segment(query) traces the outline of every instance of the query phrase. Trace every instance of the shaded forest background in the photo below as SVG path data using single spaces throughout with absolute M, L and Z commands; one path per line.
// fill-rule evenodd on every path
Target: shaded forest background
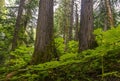
M 0 64 L 0 81 L 120 81 L 120 8 L 120 0 L 13 0 L 9 1 L 1 0 L 0 5 Z

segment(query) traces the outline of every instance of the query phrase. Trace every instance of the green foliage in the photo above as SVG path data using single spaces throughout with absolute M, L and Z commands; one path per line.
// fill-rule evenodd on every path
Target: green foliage
M 68 53 L 68 54 L 63 55 L 60 57 L 60 61 L 66 61 L 71 59 L 76 58 L 77 54 L 72 53 Z
M 30 60 L 33 53 L 33 47 L 20 46 L 20 47 L 15 50 L 16 51 L 6 52 L 11 54 L 7 55 L 9 57 L 5 57 L 9 59 L 6 59 L 5 64 L 1 67 L 0 68 L 0 81 L 4 81 L 1 79 L 3 79 L 7 76 L 5 75 L 8 74 L 8 73 L 13 71 L 17 71 L 22 67 L 23 67 L 28 64 L 28 63 Z M 13 77 L 11 81 L 15 81 L 21 77 L 22 76 L 18 77 L 20 76 L 17 76 Z M 30 75 L 33 76 L 35 75 Z M 12 56 L 12 60 L 11 58 Z
M 118 46 L 120 35 L 119 37 L 120 27 L 119 25 L 117 28 L 114 28 L 105 32 L 104 32 L 100 29 L 98 29 L 93 33 L 97 35 L 96 37 L 96 41 L 97 40 L 99 45 L 102 45 L 100 44 L 105 45 L 112 45 L 110 44 L 114 45 L 116 43 Z M 109 39 L 109 40 L 108 41 L 108 39 Z
M 78 42 L 73 40 L 71 41 L 69 41 L 68 45 L 67 43 L 68 47 L 67 51 L 70 53 L 77 53 L 78 51 Z
M 28 70 L 26 72 L 21 75 L 21 74 L 17 76 L 15 76 L 11 79 L 13 80 L 14 79 L 15 80 L 16 78 L 16 80 L 20 78 L 25 79 L 32 81 L 36 80 L 36 78 L 40 80 L 45 81 L 46 77 L 51 78 L 49 79 L 55 80 L 55 77 L 57 81 L 58 80 L 61 78 L 57 76 L 62 76 L 62 73 L 66 67 L 67 65 L 67 68 L 70 64 L 71 65 L 75 63 L 79 63 L 81 61 L 77 60 L 72 60 L 74 59 L 68 60 L 68 57 L 67 59 L 66 57 L 67 61 L 63 61 L 63 59 L 60 60 L 62 61 L 57 61 L 45 62 L 47 63 L 37 65 L 29 66 L 26 68 Z M 33 76 L 33 74 L 34 73 L 37 75 Z M 72 58 L 73 54 L 72 56 L 68 55 Z M 68 76 L 72 76 L 70 75 L 65 75 Z M 59 71 L 60 73 L 61 74 L 58 73 Z M 64 79 L 65 78 L 61 79 L 64 80 Z M 63 58 L 65 59 L 64 56 Z M 32 79 L 30 78 L 33 77 Z M 67 72 L 67 69 L 66 70 Z
M 15 56 L 16 60 L 15 58 L 12 63 L 13 63 L 9 69 L 10 71 L 16 69 L 18 72 L 18 74 L 14 75 L 11 79 L 11 81 L 15 81 L 17 80 L 22 81 L 20 80 L 37 81 L 79 81 L 100 81 L 101 79 L 107 81 L 110 79 L 114 81 L 119 81 L 120 79 L 120 69 L 119 65 L 120 61 L 120 55 L 119 57 L 120 51 L 120 28 L 119 26 L 117 27 L 107 31 L 103 31 L 100 29 L 95 30 L 94 34 L 96 35 L 96 40 L 99 46 L 94 49 L 92 49 L 86 50 L 77 55 L 77 47 L 78 43 L 75 41 L 70 41 L 68 44 L 68 50 L 65 54 L 64 49 L 63 39 L 61 38 L 57 38 L 55 39 L 55 43 L 57 50 L 60 54 L 60 58 L 59 61 L 55 61 L 47 62 L 42 64 L 34 65 L 29 65 L 23 69 L 18 70 L 20 69 L 19 68 L 23 66 L 28 62 L 29 62 L 32 52 L 32 48 L 28 48 L 24 46 L 20 47 L 11 53 L 11 55 Z M 24 70 L 26 71 L 20 72 L 20 70 Z
M 37 0 L 33 0 L 35 1 L 29 1 L 27 5 L 26 3 L 26 8 L 29 9 L 30 9 L 34 10 L 38 5 L 39 1 Z
M 33 47 L 20 46 L 19 48 L 18 48 L 14 51 L 10 52 L 10 57 L 14 58 L 12 59 L 11 59 L 6 62 L 8 66 L 9 65 L 12 67 L 9 67 L 9 70 L 14 70 L 19 68 L 25 65 L 30 61 L 33 51 Z
M 65 53 L 65 46 L 63 38 L 59 37 L 57 38 L 55 38 L 55 44 L 57 51 L 60 55 L 62 55 L 66 53 L 77 53 L 78 51 L 78 42 L 73 40 L 68 42 L 67 47 L 67 51 Z
M 7 59 L 11 46 L 11 43 L 13 32 L 14 19 L 10 18 L 7 19 L 7 15 L 6 14 L 8 13 L 6 8 L 2 7 L 0 10 L 1 14 L 0 15 L 0 58 L 1 56 L 0 60 L 0 64 L 4 64 L 5 60 L 6 59 Z
M 63 38 L 62 38 L 58 37 L 60 38 L 55 38 L 55 46 L 57 50 L 57 52 L 61 55 L 65 54 L 64 53 L 64 49 L 65 47 Z

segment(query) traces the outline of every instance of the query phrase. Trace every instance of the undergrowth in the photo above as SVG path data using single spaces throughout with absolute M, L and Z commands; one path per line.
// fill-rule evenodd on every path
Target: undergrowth
M 63 46 L 63 40 L 60 38 L 56 39 L 57 50 L 59 51 L 60 55 L 59 61 L 55 61 L 47 62 L 42 64 L 34 65 L 28 65 L 24 68 L 20 68 L 29 62 L 31 58 L 31 56 L 33 52 L 33 48 L 31 47 L 26 47 L 24 46 L 20 47 L 14 51 L 13 51 L 9 53 L 15 56 L 15 59 L 9 60 L 6 63 L 7 66 L 0 68 L 1 71 L 0 72 L 3 72 L 3 74 L 0 78 L 0 81 L 4 80 L 6 75 L 13 71 L 17 71 L 18 73 L 10 78 L 10 81 L 53 81 L 120 81 L 120 26 L 116 27 L 118 28 L 114 28 L 107 31 L 102 31 L 102 29 L 98 29 L 94 31 L 95 37 L 96 35 L 96 40 L 99 46 L 94 49 L 89 49 L 80 53 L 77 53 L 77 47 L 78 43 L 75 41 L 70 41 L 68 45 L 68 48 L 67 52 L 64 52 Z

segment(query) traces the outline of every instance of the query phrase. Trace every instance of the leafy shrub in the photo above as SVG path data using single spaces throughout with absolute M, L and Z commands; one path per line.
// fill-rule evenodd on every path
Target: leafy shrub
M 55 61 L 47 62 L 42 64 L 34 65 L 30 65 L 25 68 L 26 69 L 24 72 L 20 73 L 13 77 L 11 81 L 19 80 L 38 81 L 101 81 L 105 80 L 106 81 L 111 81 L 108 79 L 111 79 L 113 81 L 120 81 L 120 77 L 119 79 L 120 73 L 120 66 L 119 68 L 120 62 L 120 32 L 120 27 L 118 27 L 104 32 L 101 29 L 95 30 L 94 35 L 95 33 L 97 42 L 100 45 L 96 48 L 91 50 L 89 49 L 84 51 L 79 54 L 78 54 L 74 51 L 75 49 L 71 51 L 71 50 L 66 53 L 64 53 L 63 49 L 61 45 L 59 49 L 58 50 L 60 51 L 60 48 L 63 54 L 65 55 L 61 55 L 59 61 Z M 56 44 L 59 47 L 60 44 L 63 43 L 62 39 L 60 38 L 61 39 L 56 39 Z M 72 42 L 73 43 L 70 43 L 69 49 L 72 49 L 72 47 L 77 48 L 73 46 L 76 45 L 77 43 L 76 44 Z M 20 56 L 19 54 L 28 54 L 24 52 L 17 54 Z M 17 50 L 15 53 L 16 53 L 19 51 Z M 22 58 L 24 58 L 23 56 Z
M 58 37 L 60 38 L 55 38 L 55 45 L 57 52 L 61 55 L 65 54 L 64 53 L 64 49 L 65 47 L 63 38 Z
M 72 41 L 68 41 L 70 42 L 66 45 L 68 45 L 68 50 L 66 50 L 70 53 L 77 53 L 78 51 L 78 42 L 73 40 Z
M 33 47 L 20 46 L 19 48 L 18 48 L 14 51 L 10 52 L 10 56 L 11 56 L 14 58 L 7 61 L 7 65 L 10 65 L 12 67 L 8 69 L 13 70 L 14 70 L 19 68 L 25 65 L 30 61 L 33 51 Z

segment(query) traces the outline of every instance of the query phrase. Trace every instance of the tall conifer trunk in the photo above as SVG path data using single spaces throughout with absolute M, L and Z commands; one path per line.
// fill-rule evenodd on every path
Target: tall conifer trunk
M 36 36 L 35 47 L 31 62 L 31 64 L 37 64 L 46 62 L 51 60 L 52 59 L 53 51 L 53 0 L 40 0 L 39 5 L 39 12 L 37 25 Z
M 87 49 L 92 48 L 92 39 L 93 25 L 93 0 L 82 0 L 81 5 L 81 15 L 80 24 L 79 39 L 79 52 Z

